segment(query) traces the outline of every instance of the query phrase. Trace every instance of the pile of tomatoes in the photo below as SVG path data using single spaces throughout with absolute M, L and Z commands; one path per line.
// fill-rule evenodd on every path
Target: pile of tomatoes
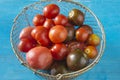
M 55 75 L 61 73 L 61 74 L 73 71 L 79 70 L 83 68 L 88 65 L 90 59 L 93 59 L 97 57 L 98 53 L 96 46 L 97 46 L 100 44 L 100 40 L 99 36 L 93 33 L 93 29 L 88 25 L 83 24 L 84 22 L 84 13 L 81 11 L 77 9 L 72 9 L 69 13 L 68 17 L 62 14 L 60 14 L 60 7 L 55 4 L 47 4 L 43 9 L 43 14 L 36 14 L 38 15 L 34 16 L 33 21 L 34 27 L 29 26 L 24 28 L 21 32 L 19 37 L 20 41 L 18 45 L 18 49 L 22 52 L 25 52 L 26 54 L 26 60 L 30 67 L 31 67 L 38 70 L 49 70 L 50 72 L 50 74 Z M 76 25 L 79 28 L 75 28 Z

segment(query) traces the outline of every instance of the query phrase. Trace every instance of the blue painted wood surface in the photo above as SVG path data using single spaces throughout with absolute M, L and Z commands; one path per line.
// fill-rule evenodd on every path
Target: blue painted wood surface
M 74 0 L 76 1 L 80 1 L 91 9 L 98 17 L 104 26 L 105 31 L 106 35 L 106 48 L 103 56 L 98 64 L 92 69 L 80 76 L 74 79 L 77 80 L 120 80 L 120 0 L 86 0 L 86 2 L 83 1 L 85 0 Z M 45 79 L 41 77 L 39 78 L 32 73 L 33 72 L 29 70 L 25 67 L 21 65 L 20 64 L 13 52 L 11 47 L 10 40 L 10 33 L 13 22 L 13 20 L 18 13 L 23 9 L 23 7 L 34 2 L 38 1 L 40 0 L 0 0 L 0 80 L 43 80 Z

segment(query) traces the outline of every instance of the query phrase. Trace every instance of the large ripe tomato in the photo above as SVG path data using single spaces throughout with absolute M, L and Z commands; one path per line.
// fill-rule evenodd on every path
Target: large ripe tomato
M 32 30 L 31 35 L 35 38 L 33 39 L 37 40 L 37 42 L 43 46 L 47 46 L 51 43 L 50 42 L 48 35 L 48 31 L 49 32 L 46 28 L 42 26 L 37 26 L 39 27 L 36 27 Z
M 56 25 L 64 25 L 65 26 L 68 22 L 68 18 L 62 14 L 59 14 L 59 15 L 55 17 L 54 21 Z
M 49 30 L 51 27 L 55 26 L 54 21 L 52 19 L 48 19 L 44 22 L 43 26 L 47 29 Z
M 64 41 L 65 41 L 65 40 L 67 37 L 68 32 L 67 31 L 65 27 L 61 25 L 57 25 L 53 27 L 52 27 L 49 32 L 49 36 L 50 40 L 54 43 L 60 43 Z
M 89 35 L 88 31 L 84 28 L 80 27 L 82 28 L 79 28 L 76 32 L 76 39 L 81 42 L 84 42 L 88 39 Z
M 42 14 L 37 14 L 33 19 L 33 24 L 36 26 L 40 26 L 44 24 L 42 23 L 44 23 L 46 19 L 45 16 L 41 15 Z
M 51 49 L 51 51 L 52 55 L 55 60 L 61 60 L 65 59 L 68 53 L 68 51 L 67 47 L 63 44 L 55 44 Z
M 48 5 L 44 7 L 43 12 L 44 16 L 50 19 L 54 18 L 58 15 L 60 11 L 59 7 L 55 4 L 48 4 Z
M 35 41 L 31 35 L 31 31 L 33 30 L 33 27 L 25 27 L 27 28 L 23 28 L 21 32 L 20 31 L 19 39 L 23 39 L 26 38 L 32 41 L 32 42 L 36 42 Z
M 30 66 L 31 67 L 35 69 L 47 69 L 52 63 L 52 59 L 53 61 L 52 55 L 49 49 L 45 47 L 39 46 L 40 47 L 36 47 L 30 50 L 26 55 L 26 59 L 28 63 Z
M 25 38 L 26 39 L 21 39 L 18 45 L 18 49 L 22 52 L 28 52 L 28 51 L 36 46 L 36 44 L 32 43 L 30 40 Z

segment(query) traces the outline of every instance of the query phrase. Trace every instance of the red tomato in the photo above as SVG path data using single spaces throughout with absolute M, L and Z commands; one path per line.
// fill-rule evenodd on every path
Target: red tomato
M 41 15 L 42 14 L 37 14 L 33 19 L 33 24 L 36 26 L 40 26 L 44 24 L 42 23 L 44 23 L 46 19 L 45 16 Z
M 68 18 L 62 14 L 58 14 L 60 15 L 56 16 L 54 21 L 56 25 L 64 25 L 65 26 L 68 22 Z
M 23 29 L 22 29 L 21 33 L 20 31 L 19 39 L 23 39 L 26 38 L 32 41 L 32 42 L 36 42 L 35 41 L 31 35 L 31 31 L 33 30 L 33 27 L 27 27 Z
M 48 19 L 44 22 L 43 26 L 47 29 L 49 30 L 51 27 L 55 26 L 54 21 L 52 19 Z
M 58 15 L 60 11 L 59 7 L 55 4 L 48 4 L 48 5 L 44 7 L 43 12 L 44 16 L 50 19 L 54 18 Z
M 37 40 L 37 42 L 43 46 L 47 46 L 51 43 L 50 42 L 48 35 L 48 31 L 49 32 L 46 28 L 42 26 L 37 26 L 39 27 L 36 27 L 32 30 L 31 35 L 35 38 L 33 39 Z
M 65 41 L 65 40 L 67 37 L 68 32 L 67 31 L 65 27 L 61 25 L 57 25 L 53 27 L 52 27 L 49 32 L 49 36 L 50 40 L 54 43 L 60 43 L 64 41 Z
M 55 44 L 51 49 L 52 55 L 55 60 L 61 60 L 65 59 L 68 53 L 68 51 L 67 47 L 63 44 Z
M 84 28 L 79 28 L 76 32 L 76 39 L 81 42 L 85 42 L 88 38 L 89 34 L 88 31 Z
M 22 52 L 27 52 L 31 49 L 37 45 L 33 43 L 28 39 L 21 39 L 18 45 L 18 49 Z
M 28 52 L 27 51 L 26 58 L 27 61 L 30 66 L 31 67 L 35 69 L 47 69 L 52 63 L 52 59 L 53 61 L 52 55 L 49 49 L 45 47 L 39 46 L 40 47 L 36 47 L 32 49 Z
M 97 57 L 98 53 L 97 49 L 95 48 L 97 47 L 91 46 L 87 46 L 84 51 L 88 57 L 88 58 L 92 59 L 96 57 Z

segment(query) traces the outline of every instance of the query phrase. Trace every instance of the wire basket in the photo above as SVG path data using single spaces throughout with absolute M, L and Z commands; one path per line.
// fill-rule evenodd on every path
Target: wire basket
M 80 75 L 85 72 L 92 68 L 95 64 L 97 64 L 103 53 L 105 46 L 105 35 L 103 27 L 99 20 L 93 12 L 88 8 L 80 3 L 75 2 L 71 0 L 64 0 L 66 1 L 58 0 L 60 1 L 54 0 L 45 0 L 37 2 L 36 2 L 24 8 L 17 16 L 14 20 L 14 23 L 11 31 L 11 35 L 10 38 L 12 47 L 15 54 L 21 63 L 23 65 L 27 67 L 31 70 L 38 75 L 42 76 L 49 80 L 56 80 L 65 79 L 65 80 L 69 78 L 73 78 L 79 75 Z M 99 36 L 101 40 L 101 42 L 99 46 L 97 47 L 98 51 L 99 52 L 97 57 L 93 60 L 90 61 L 89 65 L 84 68 L 77 71 L 71 72 L 72 73 L 61 74 L 55 75 L 57 76 L 50 75 L 45 72 L 39 70 L 39 71 L 32 68 L 28 65 L 25 59 L 25 54 L 19 51 L 17 47 L 18 44 L 20 40 L 19 39 L 19 35 L 22 29 L 26 27 L 27 26 L 33 26 L 32 21 L 33 17 L 37 14 L 39 13 L 42 14 L 42 9 L 48 4 L 49 4 L 52 3 L 57 4 L 60 8 L 60 12 L 65 15 L 67 16 L 69 11 L 74 8 L 81 10 L 85 15 L 85 19 L 84 24 L 90 25 L 93 29 L 93 32 Z

